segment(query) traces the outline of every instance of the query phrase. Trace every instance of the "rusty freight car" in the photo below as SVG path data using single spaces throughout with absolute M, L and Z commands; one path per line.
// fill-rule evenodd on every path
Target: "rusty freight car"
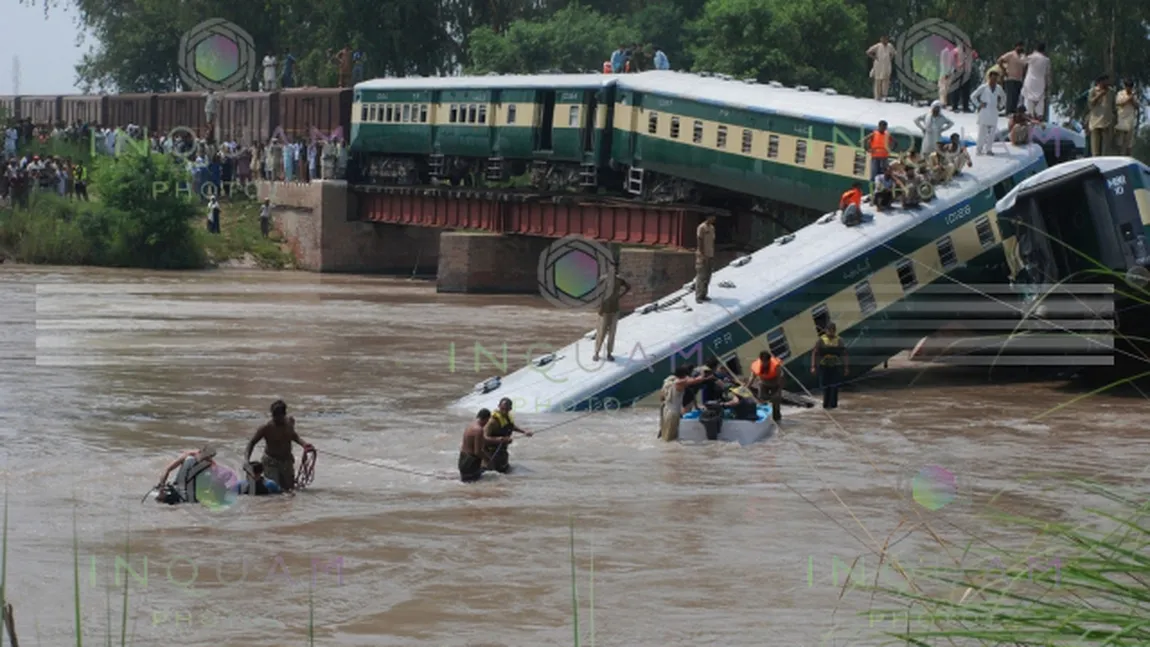
M 256 143 L 267 143 L 271 137 L 279 117 L 279 92 L 236 92 L 227 94 L 220 102 L 218 113 L 218 126 L 217 134 L 221 141 L 234 141 L 242 145 L 252 145 Z
M 163 93 L 157 96 L 156 122 L 155 127 L 161 133 L 169 133 L 178 128 L 190 130 L 200 137 L 207 135 L 206 127 L 207 123 L 205 110 L 206 100 L 206 94 L 197 92 Z
M 6 95 L 8 96 L 0 96 L 0 119 L 14 119 L 18 118 L 18 102 L 16 96 Z
M 107 114 L 108 97 L 103 95 L 66 95 L 61 97 L 60 120 L 69 126 L 78 122 L 90 124 L 94 126 L 104 124 Z
M 350 135 L 350 117 L 352 98 L 352 90 L 335 88 L 299 88 L 280 91 L 279 103 L 279 121 L 278 126 L 289 139 L 311 139 L 314 129 L 323 136 L 332 138 L 339 136 L 346 142 Z
M 21 118 L 28 119 L 35 125 L 55 125 L 59 122 L 61 97 L 41 95 L 41 96 L 19 96 L 18 114 Z
M 121 94 L 109 96 L 106 108 L 106 120 L 104 125 L 115 128 L 124 128 L 131 124 L 144 127 L 151 131 L 155 130 L 156 120 L 156 94 Z

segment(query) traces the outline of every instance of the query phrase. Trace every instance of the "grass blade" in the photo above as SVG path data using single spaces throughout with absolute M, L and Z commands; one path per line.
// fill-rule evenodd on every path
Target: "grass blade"
M 579 647 L 580 641 L 578 609 L 578 602 L 576 572 L 575 553 L 575 531 L 573 514 L 570 518 L 570 558 L 573 616 L 574 647 Z
M 76 647 L 82 647 L 82 636 L 80 594 L 79 559 L 78 542 L 78 535 L 76 513 L 76 509 L 74 506 L 73 513 L 73 542 L 74 564 L 74 604 L 75 626 Z

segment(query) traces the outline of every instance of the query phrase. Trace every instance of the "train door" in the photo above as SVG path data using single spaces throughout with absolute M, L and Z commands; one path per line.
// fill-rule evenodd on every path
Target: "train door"
M 536 150 L 549 151 L 553 149 L 552 139 L 556 99 L 556 92 L 552 90 L 540 91 L 540 118 L 537 122 L 536 143 Z
M 582 150 L 586 153 L 590 153 L 594 151 L 598 108 L 599 110 L 598 100 L 596 91 L 591 90 L 584 93 L 584 98 L 585 114 L 582 132 Z
M 642 108 L 642 95 L 636 92 L 634 93 L 629 93 L 630 113 L 630 121 L 629 125 L 630 131 L 630 143 L 629 147 L 633 166 L 641 166 L 642 152 L 641 147 L 640 128 L 642 124 L 641 114 Z
M 489 134 L 489 149 L 494 157 L 499 157 L 501 152 L 501 134 L 502 130 L 501 125 L 505 121 L 504 114 L 505 107 L 502 101 L 502 93 L 498 90 L 493 90 L 490 96 L 491 108 L 491 113 L 489 116 L 488 130 Z

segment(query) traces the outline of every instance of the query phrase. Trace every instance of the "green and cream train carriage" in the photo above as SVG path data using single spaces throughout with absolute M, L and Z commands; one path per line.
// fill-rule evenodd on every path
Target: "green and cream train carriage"
M 455 184 L 468 182 L 477 173 L 489 181 L 500 181 L 531 171 L 536 184 L 596 186 L 601 169 L 608 168 L 611 141 L 608 126 L 613 108 L 613 78 L 600 75 L 547 75 L 539 76 L 506 76 L 376 79 L 355 85 L 351 145 L 358 182 L 425 185 L 432 178 L 450 179 Z
M 567 346 L 539 357 L 532 364 L 505 376 L 490 378 L 455 404 L 464 410 L 488 406 L 500 397 L 512 397 L 516 410 L 532 412 L 613 408 L 638 404 L 657 392 L 664 378 L 681 363 L 700 363 L 713 356 L 726 360 L 738 356 L 744 368 L 765 348 L 784 360 L 790 388 L 815 385 L 808 366 L 820 329 L 833 320 L 849 348 L 851 376 L 855 378 L 953 320 L 966 317 L 971 307 L 987 300 L 971 284 L 1002 282 L 1008 273 L 1003 237 L 994 204 L 1016 185 L 1047 167 L 1039 146 L 1017 147 L 985 160 L 959 178 L 938 188 L 937 199 L 915 210 L 895 209 L 877 214 L 863 206 L 871 221 L 849 228 L 830 214 L 750 255 L 741 257 L 712 275 L 710 302 L 696 303 L 688 286 L 619 320 L 614 351 L 616 362 L 592 362 L 593 332 Z M 963 299 L 949 298 L 939 307 L 937 295 L 943 285 L 966 291 Z

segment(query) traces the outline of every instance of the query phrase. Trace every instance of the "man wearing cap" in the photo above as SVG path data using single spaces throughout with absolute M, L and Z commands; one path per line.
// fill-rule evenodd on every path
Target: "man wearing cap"
M 271 405 L 272 420 L 261 426 L 255 433 L 247 445 L 244 460 L 248 463 L 255 447 L 262 439 L 265 444 L 265 451 L 261 460 L 266 476 L 277 483 L 284 492 L 293 491 L 295 484 L 295 467 L 292 446 L 293 442 L 302 446 L 305 450 L 312 449 L 312 445 L 303 441 L 296 432 L 294 417 L 287 416 L 287 407 L 283 400 L 278 400 Z
M 941 113 L 942 103 L 936 100 L 932 104 L 929 113 L 916 117 L 914 123 L 924 132 L 921 149 L 921 153 L 925 160 L 936 150 L 938 144 L 942 138 L 942 133 L 953 127 L 954 123 Z
M 167 466 L 160 478 L 156 500 L 160 502 L 171 504 L 198 502 L 196 491 L 197 479 L 202 475 L 210 475 L 210 470 L 215 467 L 214 459 L 216 452 L 214 445 L 208 444 L 197 450 L 184 451 L 179 457 Z M 177 473 L 171 484 L 166 483 L 170 473 L 178 468 Z

